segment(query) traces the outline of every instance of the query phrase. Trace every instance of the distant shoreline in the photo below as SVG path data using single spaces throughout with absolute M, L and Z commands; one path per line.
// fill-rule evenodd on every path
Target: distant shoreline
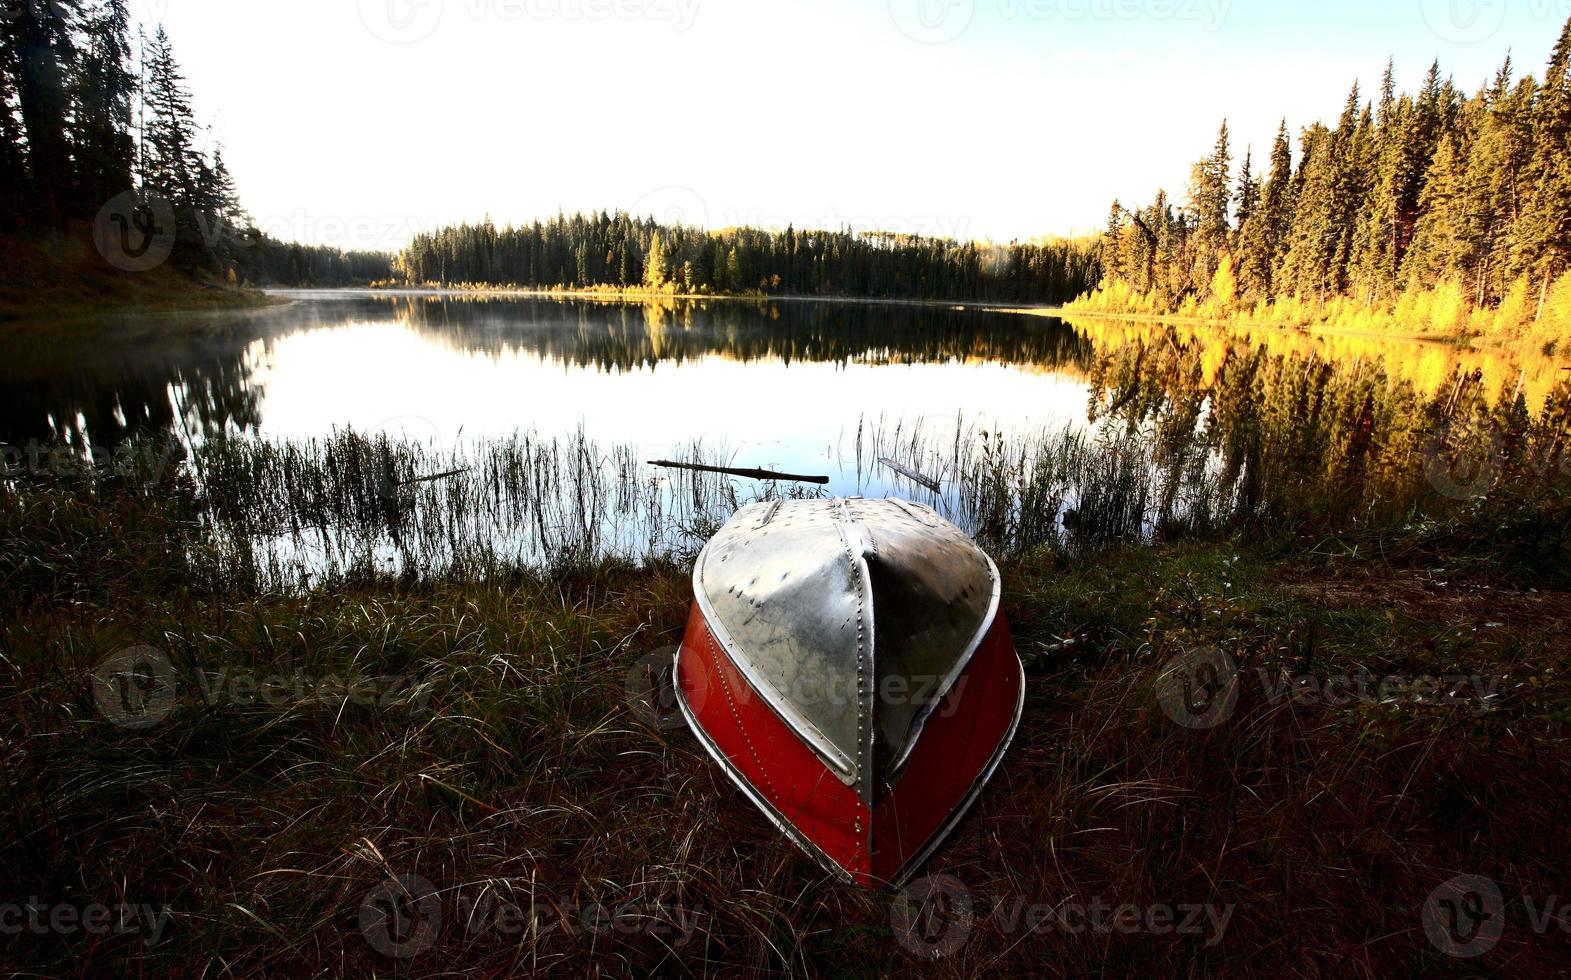
M 291 298 L 298 294 L 348 293 L 359 295 L 398 297 L 449 296 L 487 298 L 542 298 L 592 300 L 613 303 L 635 303 L 664 300 L 695 301 L 824 303 L 916 307 L 937 307 L 1046 316 L 1057 316 L 1063 307 L 1054 305 L 1006 305 L 994 300 L 964 300 L 839 296 L 822 296 L 806 294 L 718 294 L 674 293 L 634 290 L 563 290 L 516 287 L 474 288 L 449 286 L 435 287 L 265 287 L 265 293 Z

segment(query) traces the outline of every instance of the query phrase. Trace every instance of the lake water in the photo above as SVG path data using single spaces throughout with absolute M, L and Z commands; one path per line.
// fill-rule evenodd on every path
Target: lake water
M 955 421 L 1007 431 L 1084 423 L 1091 390 L 1079 365 L 1087 346 L 1058 320 L 993 312 L 881 304 L 731 301 L 663 306 L 533 298 L 475 299 L 428 294 L 378 295 L 349 291 L 290 291 L 293 305 L 256 313 L 189 318 L 164 337 L 155 327 L 4 353 L 9 394 L 0 421 L 0 439 L 14 446 L 41 439 L 112 446 L 136 429 L 173 425 L 195 439 L 220 430 L 283 440 L 320 436 L 336 428 L 403 435 L 445 448 L 528 429 L 545 435 L 582 432 L 597 443 L 633 445 L 647 459 L 667 458 L 696 443 L 739 466 L 829 476 L 834 493 L 893 491 L 895 480 L 857 473 L 847 457 L 860 427 L 918 425 L 933 433 L 953 431 Z
M 683 530 L 608 535 L 597 550 L 638 551 L 629 542 L 700 540 L 728 505 L 765 493 L 900 495 L 930 502 L 996 547 L 1035 546 L 1071 529 L 1088 542 L 1158 533 L 1167 525 L 1276 520 L 1308 499 L 1327 509 L 1473 498 L 1504 484 L 1565 478 L 1571 371 L 1563 360 L 1408 341 L 1091 320 L 1072 323 L 1023 312 L 877 303 L 731 300 L 647 303 L 358 291 L 294 291 L 289 305 L 248 312 L 155 317 L 59 327 L 25 324 L 0 334 L 0 437 L 12 475 L 30 473 L 29 451 L 44 445 L 104 453 L 133 440 L 162 436 L 193 452 L 218 445 L 316 446 L 303 455 L 211 468 L 251 486 L 207 487 L 274 542 L 360 530 L 331 547 L 434 562 L 455 549 L 457 523 L 470 543 L 505 541 L 516 555 L 552 553 L 586 528 L 656 522 Z M 390 479 L 398 503 L 373 530 L 335 452 L 318 445 L 347 429 L 421 447 Z M 644 464 L 661 457 L 829 477 L 828 487 L 689 480 Z M 880 463 L 885 456 L 940 481 L 935 493 Z M 461 466 L 471 471 L 441 484 L 415 480 Z M 610 475 L 585 482 L 585 465 Z M 495 450 L 521 432 L 528 442 Z

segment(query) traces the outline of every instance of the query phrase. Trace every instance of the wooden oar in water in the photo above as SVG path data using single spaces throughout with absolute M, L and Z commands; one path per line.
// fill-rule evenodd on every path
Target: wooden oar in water
M 758 469 L 743 469 L 711 466 L 707 465 L 660 460 L 650 461 L 649 465 L 660 467 L 721 474 L 759 480 L 776 480 L 827 485 L 830 481 L 830 477 L 790 474 Z
M 941 493 L 941 486 L 938 480 L 925 475 L 888 458 L 881 458 L 879 462 L 917 484 L 927 488 L 936 493 Z

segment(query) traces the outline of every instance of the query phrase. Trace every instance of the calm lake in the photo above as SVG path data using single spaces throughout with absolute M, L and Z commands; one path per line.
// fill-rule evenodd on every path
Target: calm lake
M 931 503 L 997 548 L 1037 546 L 1071 530 L 1089 543 L 1243 520 L 1279 520 L 1312 507 L 1405 506 L 1426 496 L 1465 501 L 1505 482 L 1563 477 L 1571 374 L 1564 361 L 1428 343 L 1094 320 L 1073 323 L 1029 313 L 896 304 L 743 300 L 642 303 L 353 291 L 292 291 L 290 305 L 249 312 L 158 317 L 60 331 L 25 324 L 0 336 L 0 437 L 12 476 L 50 477 L 38 449 L 104 456 L 135 440 L 164 439 L 190 459 L 213 511 L 277 553 L 300 554 L 308 537 L 349 564 L 358 549 L 383 560 L 438 563 L 481 541 L 519 556 L 548 554 L 588 536 L 595 551 L 647 553 L 699 542 L 735 503 L 772 493 L 899 495 Z M 828 487 L 700 479 L 645 465 L 660 458 L 828 476 Z M 345 473 L 372 456 L 334 441 L 348 431 L 397 444 L 370 464 L 397 504 L 369 514 Z M 889 469 L 886 457 L 939 481 L 937 493 Z
M 95 335 L 88 342 L 0 345 L 8 394 L 0 420 L 0 439 L 14 447 L 37 439 L 113 446 L 136 430 L 172 426 L 194 440 L 223 430 L 277 440 L 324 436 L 336 428 L 400 435 L 446 448 L 529 429 L 546 436 L 582 433 L 599 443 L 631 445 L 647 459 L 668 458 L 695 443 L 739 466 L 830 476 L 830 492 L 879 494 L 895 489 L 894 473 L 856 474 L 853 447 L 860 426 L 905 424 L 952 435 L 955 421 L 1009 431 L 1086 422 L 1090 388 L 1082 368 L 1088 346 L 1057 319 L 945 308 L 853 303 L 731 301 L 665 306 L 544 299 L 471 299 L 428 295 L 385 296 L 353 291 L 291 291 L 292 305 L 244 315 L 209 315 L 120 335 Z

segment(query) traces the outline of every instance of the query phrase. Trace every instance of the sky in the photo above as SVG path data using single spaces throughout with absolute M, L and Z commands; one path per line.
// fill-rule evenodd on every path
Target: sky
M 1111 200 L 1147 203 L 1159 187 L 1181 196 L 1193 161 L 1210 150 L 1220 121 L 1229 119 L 1238 156 L 1251 144 L 1260 165 L 1284 114 L 1292 130 L 1338 114 L 1354 79 L 1373 95 L 1388 57 L 1396 58 L 1399 85 L 1414 89 L 1435 57 L 1466 91 L 1476 90 L 1511 51 L 1520 71 L 1541 75 L 1571 0 L 584 0 L 131 0 L 139 20 L 166 25 L 212 140 L 222 144 L 246 205 L 263 229 L 281 238 L 348 248 L 398 249 L 415 233 L 459 221 L 523 222 L 565 210 L 616 209 L 715 228 L 737 225 L 878 229 L 998 241 L 1094 231 L 1105 222 Z

